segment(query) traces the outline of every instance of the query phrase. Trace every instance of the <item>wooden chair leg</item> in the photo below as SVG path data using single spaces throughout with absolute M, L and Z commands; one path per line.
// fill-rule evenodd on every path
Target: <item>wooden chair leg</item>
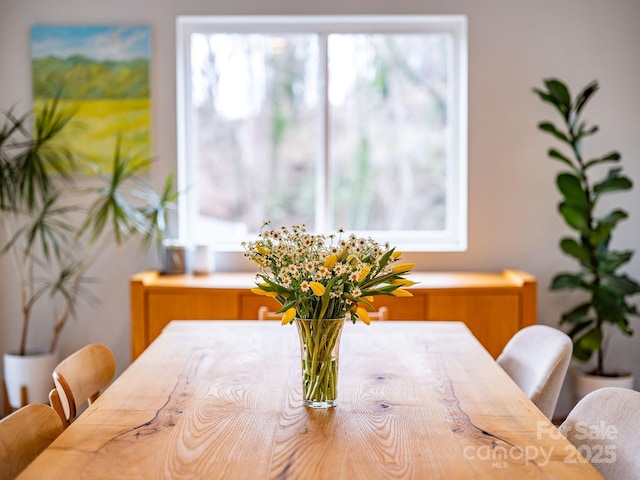
M 2 385 L 3 411 L 3 417 L 8 415 L 17 409 L 15 409 L 10 405 L 6 383 L 3 378 Z M 25 407 L 28 403 L 28 394 L 26 386 L 21 386 L 20 393 L 20 407 Z
M 3 418 L 11 413 L 11 408 L 9 403 L 8 394 L 5 382 L 3 378 L 2 383 L 2 388 L 3 410 Z
M 21 406 L 22 407 L 26 406 L 28 403 L 28 394 L 26 386 L 22 385 L 24 386 L 21 386 L 20 394 L 20 398 Z

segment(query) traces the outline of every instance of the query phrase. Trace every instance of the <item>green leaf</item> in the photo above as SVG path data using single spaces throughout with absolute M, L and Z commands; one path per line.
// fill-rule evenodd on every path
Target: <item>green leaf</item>
M 548 156 L 555 159 L 559 160 L 567 165 L 573 169 L 574 171 L 579 172 L 579 170 L 575 165 L 573 161 L 557 150 L 552 148 L 548 150 Z
M 158 251 L 161 251 L 162 243 L 167 227 L 168 215 L 169 211 L 176 208 L 176 203 L 179 193 L 174 189 L 175 176 L 172 171 L 166 178 L 161 194 L 156 193 L 152 188 L 144 185 L 141 191 L 132 192 L 132 194 L 142 199 L 146 204 L 138 209 L 146 220 L 139 231 L 143 236 L 141 244 L 142 248 L 147 248 L 155 237 L 157 245 Z
M 563 110 L 568 112 L 571 107 L 571 97 L 568 89 L 566 85 L 561 81 L 557 79 L 548 79 L 544 82 L 551 96 L 554 100 L 554 103 L 562 108 Z
M 612 273 L 616 270 L 621 266 L 629 262 L 632 257 L 634 252 L 631 249 L 626 251 L 616 252 L 607 252 L 599 256 L 599 268 L 600 270 L 608 273 Z
M 616 295 L 616 297 L 622 297 L 635 294 L 640 292 L 640 284 L 626 274 L 621 275 L 603 275 L 601 280 L 603 286 L 608 287 L 608 289 Z M 617 305 L 619 302 L 619 298 L 615 300 Z
M 599 128 L 598 126 L 594 126 L 588 129 L 585 123 L 581 123 L 576 132 L 575 136 L 575 140 L 577 141 L 586 136 L 592 135 L 598 132 Z
M 634 332 L 630 327 L 629 329 L 629 323 L 626 317 L 624 317 L 620 319 L 619 320 L 616 324 L 622 333 L 627 336 L 632 336 Z
M 594 353 L 602 347 L 603 335 L 601 328 L 597 327 L 594 327 L 585 334 L 577 339 L 574 343 L 573 355 L 579 360 L 584 361 L 588 361 Z
M 596 221 L 596 226 L 587 236 L 591 245 L 596 246 L 607 239 L 619 221 L 626 219 L 629 215 L 623 210 L 617 209 L 607 215 Z
M 533 92 L 537 94 L 540 98 L 542 100 L 552 105 L 559 111 L 563 118 L 567 119 L 567 110 L 565 106 L 558 104 L 556 98 L 551 94 L 536 88 L 532 88 Z
M 134 179 L 138 172 L 146 166 L 145 160 L 123 153 L 121 146 L 122 142 L 120 135 L 116 140 L 111 175 L 101 174 L 100 176 L 105 183 L 104 187 L 93 189 L 97 197 L 90 207 L 86 222 L 82 226 L 81 233 L 90 230 L 90 242 L 94 243 L 101 235 L 107 224 L 111 223 L 115 243 L 119 248 L 134 232 L 144 232 L 146 223 L 145 216 L 129 202 L 125 195 L 121 192 L 126 184 L 127 180 Z
M 391 256 L 395 250 L 395 247 L 389 250 L 383 255 L 378 263 L 378 267 L 377 271 L 381 271 L 385 268 L 388 263 Z
M 602 321 L 610 323 L 617 323 L 620 319 L 624 317 L 626 313 L 626 309 L 624 305 L 620 300 L 620 296 L 610 284 L 601 284 L 595 288 L 593 292 L 592 302 L 597 315 L 600 319 Z
M 264 283 L 268 284 L 271 289 L 271 291 L 275 291 L 280 296 L 286 299 L 292 297 L 292 291 L 283 286 L 276 282 L 275 282 L 266 276 L 262 274 L 257 275 L 262 279 Z M 268 288 L 264 290 L 269 291 Z
M 546 92 L 540 89 L 536 88 L 532 88 L 532 91 L 537 94 L 540 98 L 540 99 L 557 107 L 555 98 L 553 96 Z
M 618 152 L 611 152 L 604 156 L 598 158 L 592 159 L 586 162 L 584 168 L 585 170 L 589 168 L 594 165 L 609 162 L 615 162 L 619 161 L 621 157 Z
M 324 316 L 327 310 L 333 285 L 335 284 L 339 277 L 333 277 L 327 284 L 325 287 L 325 291 L 321 299 L 321 309 L 317 318 L 325 318 Z
M 552 123 L 548 122 L 542 122 L 538 124 L 538 128 L 543 131 L 549 133 L 553 135 L 560 140 L 570 145 L 573 145 L 572 141 L 562 132 L 557 129 Z
M 578 94 L 576 98 L 575 109 L 576 114 L 579 114 L 584 106 L 585 106 L 590 97 L 599 89 L 598 82 L 594 80 L 594 81 L 589 84 Z
M 561 202 L 558 207 L 559 211 L 567 224 L 573 228 L 583 233 L 589 233 L 589 227 L 588 210 L 585 208 L 569 204 L 566 202 Z
M 569 204 L 579 207 L 587 208 L 587 198 L 586 193 L 579 178 L 572 174 L 568 173 L 562 173 L 557 176 L 556 183 L 559 190 L 563 195 Z
M 59 98 L 55 98 L 51 101 L 46 103 L 36 114 L 32 138 L 28 135 L 25 123 L 27 116 L 18 118 L 11 116 L 7 120 L 14 123 L 13 127 L 3 131 L 22 135 L 24 138 L 16 138 L 12 141 L 22 147 L 13 158 L 14 163 L 11 172 L 12 186 L 10 187 L 14 194 L 17 194 L 15 206 L 22 204 L 30 211 L 37 209 L 40 201 L 50 194 L 54 187 L 53 173 L 57 174 L 63 181 L 69 181 L 73 163 L 73 157 L 69 150 L 55 143 L 58 137 L 71 121 L 75 114 L 73 110 L 65 109 L 59 106 Z
M 44 259 L 48 262 L 53 258 L 61 259 L 63 247 L 72 247 L 75 232 L 75 228 L 67 219 L 67 215 L 77 210 L 75 206 L 59 206 L 61 193 L 56 191 L 49 194 L 43 201 L 41 206 L 32 212 L 28 221 L 19 228 L 15 232 L 2 249 L 2 254 L 14 247 L 21 237 L 25 239 L 24 247 L 28 255 L 35 250 L 39 248 Z
M 551 286 L 551 290 L 573 289 L 578 288 L 588 288 L 581 276 L 578 274 L 560 273 L 553 278 Z
M 615 224 L 624 219 L 628 218 L 628 213 L 624 210 L 620 209 L 616 209 L 605 216 L 597 220 L 599 224 Z
M 590 260 L 590 256 L 589 249 L 572 238 L 565 237 L 561 240 L 560 245 L 562 251 L 567 254 L 577 259 L 582 262 L 587 262 Z
M 594 320 L 588 317 L 581 321 L 580 322 L 576 321 L 573 326 L 567 333 L 568 336 L 573 339 L 578 336 L 585 330 L 593 325 Z
M 565 313 L 561 318 L 560 324 L 567 323 L 577 325 L 587 323 L 591 323 L 591 319 L 589 316 L 589 312 L 591 308 L 591 302 L 587 302 L 579 305 L 570 311 Z
M 292 308 L 297 307 L 298 302 L 299 304 L 299 299 L 295 299 L 283 305 L 280 309 L 275 312 L 278 313 L 282 313 L 286 312 L 289 308 Z
M 620 174 L 621 168 L 613 168 L 615 169 L 610 169 L 608 175 L 605 180 L 594 185 L 593 189 L 595 193 L 600 194 L 606 192 L 618 191 L 631 189 L 633 185 L 632 181 L 627 177 Z

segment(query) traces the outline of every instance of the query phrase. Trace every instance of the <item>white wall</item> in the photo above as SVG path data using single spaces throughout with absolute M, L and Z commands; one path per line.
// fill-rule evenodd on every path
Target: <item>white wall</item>
M 175 18 L 182 14 L 460 14 L 468 15 L 469 41 L 469 248 L 465 253 L 415 254 L 410 257 L 424 270 L 500 270 L 504 268 L 524 269 L 538 277 L 539 322 L 556 326 L 560 313 L 575 302 L 569 295 L 548 292 L 549 279 L 561 268 L 573 268 L 573 263 L 558 251 L 558 239 L 567 232 L 555 209 L 558 198 L 553 180 L 560 165 L 548 159 L 545 152 L 553 141 L 536 130 L 537 121 L 554 119 L 554 113 L 531 93 L 531 87 L 541 86 L 541 78 L 556 76 L 568 82 L 574 92 L 596 78 L 602 87 L 589 106 L 589 118 L 601 126 L 601 131 L 587 146 L 594 156 L 616 148 L 622 152 L 625 171 L 639 187 L 616 198 L 632 217 L 616 231 L 615 247 L 636 249 L 640 243 L 640 101 L 638 47 L 640 43 L 640 3 L 635 0 L 540 0 L 533 2 L 506 0 L 394 0 L 325 0 L 321 2 L 238 0 L 229 3 L 218 0 L 111 0 L 104 2 L 82 0 L 0 0 L 0 109 L 17 104 L 25 110 L 30 103 L 29 27 L 33 24 L 64 24 L 150 23 L 153 33 L 152 85 L 153 149 L 158 159 L 151 181 L 161 179 L 174 165 L 176 148 L 175 119 Z M 110 252 L 94 274 L 102 279 L 100 294 L 103 305 L 80 310 L 80 319 L 67 327 L 59 352 L 63 356 L 91 341 L 104 342 L 116 352 L 119 373 L 128 365 L 130 347 L 128 278 L 131 273 L 157 265 L 153 254 L 143 255 L 132 245 L 121 252 Z M 5 260 L 0 260 L 0 350 L 15 348 L 18 336 L 16 291 L 12 266 Z M 640 378 L 640 334 L 631 339 L 617 337 L 609 361 L 634 372 Z M 632 275 L 640 278 L 640 255 L 627 268 Z M 566 389 L 558 409 L 561 414 L 571 407 Z

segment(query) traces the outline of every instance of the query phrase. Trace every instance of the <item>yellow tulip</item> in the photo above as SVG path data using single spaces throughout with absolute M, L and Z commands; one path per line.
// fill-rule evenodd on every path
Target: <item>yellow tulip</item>
M 362 307 L 357 307 L 356 311 L 356 315 L 366 324 L 369 325 L 371 321 L 368 313 L 367 310 Z
M 391 256 L 393 259 L 397 259 L 403 254 L 399 251 L 394 251 Z
M 390 283 L 394 285 L 411 286 L 415 284 L 415 282 L 407 279 L 395 279 L 394 280 Z
M 365 265 L 360 271 L 360 273 L 357 279 L 357 282 L 362 282 L 367 276 L 370 272 L 371 268 L 369 265 Z
M 296 309 L 293 307 L 291 307 L 283 314 L 281 322 L 282 325 L 288 324 L 296 315 Z
M 397 289 L 391 292 L 393 296 L 398 297 L 412 297 L 413 295 L 412 293 L 407 290 L 400 288 Z
M 263 290 L 260 288 L 251 288 L 251 292 L 255 294 L 274 298 L 279 294 L 275 291 L 267 291 Z
M 337 256 L 333 254 L 331 254 L 325 259 L 324 266 L 328 268 L 328 269 L 332 269 L 335 265 L 337 261 Z
M 313 292 L 316 296 L 322 296 L 325 292 L 325 288 L 322 284 L 318 282 L 313 281 L 308 283 Z
M 416 264 L 412 263 L 402 263 L 397 265 L 392 268 L 392 273 L 397 273 L 406 272 L 414 268 Z
M 263 255 L 271 253 L 270 252 L 270 251 L 262 246 L 261 245 L 257 245 L 256 248 L 258 252 L 259 253 Z
M 371 303 L 375 302 L 374 301 L 374 297 L 372 296 L 364 296 L 366 297 L 362 297 L 366 300 Z

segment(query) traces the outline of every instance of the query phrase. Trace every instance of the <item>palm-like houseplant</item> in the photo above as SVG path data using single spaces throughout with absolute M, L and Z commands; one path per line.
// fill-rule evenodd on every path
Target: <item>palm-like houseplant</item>
M 549 157 L 562 163 L 567 168 L 556 175 L 556 185 L 562 196 L 558 209 L 566 224 L 576 235 L 561 238 L 560 249 L 579 263 L 579 270 L 575 272 L 560 272 L 552 279 L 551 290 L 581 290 L 587 293 L 587 299 L 562 315 L 560 323 L 567 326 L 574 345 L 573 354 L 576 359 L 585 362 L 596 356 L 595 368 L 589 374 L 600 376 L 617 376 L 615 372 L 605 366 L 605 326 L 609 325 L 630 337 L 633 333 L 629 321 L 630 317 L 639 315 L 635 306 L 629 302 L 629 297 L 640 292 L 640 284 L 627 274 L 620 272 L 620 268 L 630 261 L 634 252 L 630 250 L 615 250 L 611 248 L 612 235 L 619 222 L 627 218 L 629 213 L 619 207 L 607 212 L 599 212 L 600 202 L 605 195 L 630 190 L 633 185 L 631 179 L 622 173 L 621 156 L 616 150 L 595 158 L 585 158 L 583 151 L 583 140 L 599 131 L 597 126 L 589 126 L 581 118 L 587 102 L 599 88 L 597 81 L 590 83 L 573 100 L 567 86 L 559 79 L 545 79 L 545 89 L 533 89 L 540 99 L 552 105 L 561 115 L 563 124 L 561 128 L 546 120 L 538 124 L 539 129 L 553 136 L 569 149 L 570 155 L 551 147 L 548 152 Z M 607 165 L 611 165 L 603 175 L 602 168 Z
M 111 241 L 120 248 L 131 236 L 140 235 L 145 246 L 155 237 L 160 243 L 165 230 L 165 218 L 177 195 L 173 188 L 173 175 L 169 175 L 159 195 L 137 176 L 149 162 L 123 151 L 120 139 L 116 139 L 111 172 L 105 173 L 95 166 L 100 185 L 78 189 L 73 180 L 75 156 L 57 140 L 72 120 L 73 112 L 63 109 L 57 100 L 52 100 L 35 114 L 35 122 L 31 114 L 17 115 L 11 110 L 4 113 L 0 129 L 0 225 L 4 228 L 0 253 L 12 256 L 20 286 L 21 308 L 21 335 L 16 353 L 26 355 L 33 347 L 28 344 L 30 330 L 34 328 L 36 305 L 48 297 L 53 311 L 52 333 L 47 351 L 55 351 L 62 331 L 70 317 L 75 315 L 77 302 L 81 297 L 91 301 L 93 297 L 86 285 L 92 279 L 86 274 Z

